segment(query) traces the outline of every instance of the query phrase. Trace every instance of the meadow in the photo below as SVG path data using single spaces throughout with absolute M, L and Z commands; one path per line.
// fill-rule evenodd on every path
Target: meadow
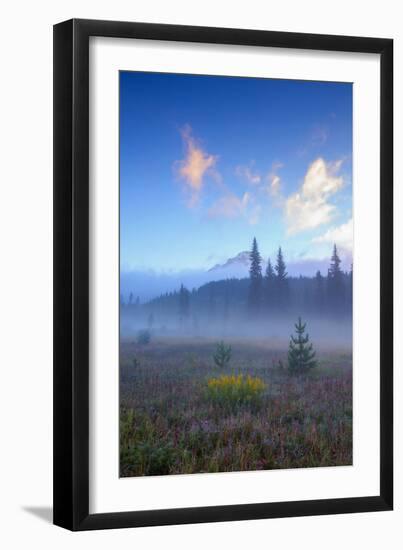
M 352 357 L 350 348 L 321 345 L 317 347 L 318 366 L 309 373 L 298 376 L 291 376 L 286 369 L 287 345 L 277 341 L 240 340 L 228 341 L 232 349 L 231 358 L 228 364 L 219 368 L 212 359 L 218 342 L 208 338 L 152 338 L 149 343 L 140 343 L 127 339 L 120 342 L 120 477 L 155 475 L 200 473 L 352 465 Z M 231 387 L 231 379 L 222 376 L 234 377 L 242 375 L 238 380 L 259 380 L 246 398 L 232 399 L 230 394 L 217 393 L 218 383 L 211 383 L 212 379 L 224 380 L 222 387 Z

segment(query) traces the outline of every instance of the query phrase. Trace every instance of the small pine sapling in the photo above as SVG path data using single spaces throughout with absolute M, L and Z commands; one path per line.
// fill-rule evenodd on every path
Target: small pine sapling
M 291 335 L 291 339 L 289 344 L 288 359 L 288 369 L 291 374 L 302 374 L 307 372 L 318 365 L 315 357 L 316 353 L 313 349 L 313 345 L 309 341 L 309 334 L 304 335 L 305 331 L 306 323 L 302 323 L 300 316 L 295 326 L 296 332 L 296 336 Z
M 141 345 L 148 345 L 151 339 L 151 334 L 149 330 L 145 329 L 138 331 L 137 336 L 137 343 Z
M 226 367 L 229 362 L 231 358 L 232 350 L 230 345 L 226 346 L 224 342 L 220 341 L 217 345 L 216 351 L 213 357 L 215 363 L 219 368 L 223 368 Z

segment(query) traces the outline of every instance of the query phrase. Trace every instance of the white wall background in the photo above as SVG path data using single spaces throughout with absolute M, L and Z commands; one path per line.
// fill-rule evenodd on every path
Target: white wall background
M 114 547 L 197 549 L 228 547 L 235 549 L 259 547 L 339 550 L 360 546 L 370 550 L 384 546 L 391 549 L 401 548 L 403 537 L 403 430 L 402 375 L 399 368 L 403 357 L 402 329 L 403 295 L 395 289 L 396 319 L 395 379 L 396 411 L 395 429 L 396 499 L 395 512 L 327 517 L 286 519 L 219 524 L 164 527 L 74 534 L 50 525 L 51 488 L 52 370 L 52 24 L 73 17 L 140 21 L 385 37 L 395 38 L 395 183 L 403 179 L 403 162 L 399 154 L 403 146 L 403 34 L 401 1 L 385 0 L 381 3 L 368 0 L 341 0 L 331 3 L 320 0 L 284 0 L 280 2 L 205 0 L 198 2 L 175 0 L 149 0 L 141 2 L 126 0 L 16 1 L 2 7 L 0 113 L 1 162 L 0 193 L 0 247 L 2 262 L 0 272 L 0 436 L 1 440 L 0 463 L 0 544 L 7 549 L 30 547 L 53 548 L 86 548 L 90 545 L 98 549 Z M 397 214 L 403 214 L 403 194 L 401 186 L 395 184 L 396 256 L 395 280 L 403 280 L 402 221 Z

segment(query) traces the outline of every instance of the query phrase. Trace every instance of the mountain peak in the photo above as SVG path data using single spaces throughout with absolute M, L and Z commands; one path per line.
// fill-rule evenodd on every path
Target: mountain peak
M 230 258 L 221 264 L 217 264 L 208 270 L 208 272 L 212 272 L 225 269 L 234 267 L 239 268 L 249 269 L 250 261 L 250 251 L 241 251 L 234 257 Z

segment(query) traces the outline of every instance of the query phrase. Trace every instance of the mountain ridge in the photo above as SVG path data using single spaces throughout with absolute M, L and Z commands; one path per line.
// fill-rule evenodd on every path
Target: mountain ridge
M 250 260 L 250 251 L 240 251 L 236 256 L 229 258 L 223 263 L 218 263 L 213 266 L 206 271 L 208 272 L 212 272 L 220 269 L 224 269 L 233 265 L 236 264 L 249 268 Z

